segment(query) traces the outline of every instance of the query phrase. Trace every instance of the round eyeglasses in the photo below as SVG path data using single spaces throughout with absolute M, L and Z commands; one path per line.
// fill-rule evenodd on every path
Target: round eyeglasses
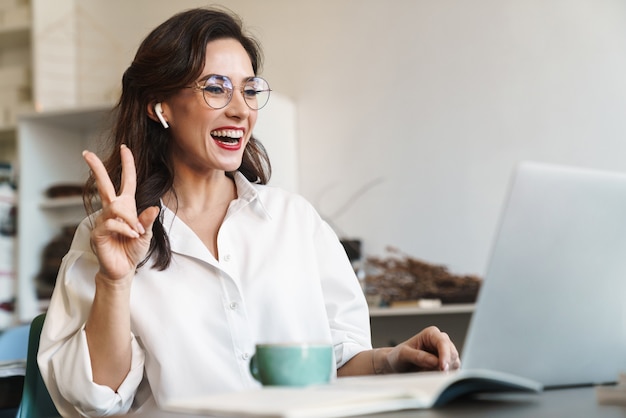
M 199 83 L 191 88 L 202 91 L 204 99 L 207 105 L 213 109 L 221 109 L 227 106 L 232 99 L 235 88 L 241 91 L 244 100 L 248 107 L 253 110 L 258 110 L 264 107 L 269 100 L 271 90 L 267 81 L 260 77 L 251 77 L 245 80 L 244 84 L 240 87 L 234 86 L 230 78 L 222 75 L 210 75 L 203 84 Z

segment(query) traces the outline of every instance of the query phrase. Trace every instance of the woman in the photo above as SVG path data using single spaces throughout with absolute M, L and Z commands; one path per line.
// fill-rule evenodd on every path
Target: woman
M 333 343 L 338 376 L 348 375 L 459 368 L 458 353 L 446 334 L 431 326 L 397 347 L 372 350 L 366 302 L 345 253 L 334 233 L 303 198 L 265 185 L 270 175 L 270 163 L 261 144 L 251 136 L 259 112 L 269 97 L 268 83 L 258 76 L 262 57 L 256 41 L 244 34 L 239 19 L 219 9 L 192 9 L 170 18 L 147 36 L 123 77 L 109 155 L 103 163 L 93 152 L 83 152 L 92 173 L 85 190 L 96 190 L 103 207 L 82 222 L 60 270 L 41 339 L 39 362 L 42 375 L 62 416 L 102 416 L 123 413 L 152 400 L 160 404 L 177 397 L 257 387 L 247 368 L 257 342 L 312 341 Z

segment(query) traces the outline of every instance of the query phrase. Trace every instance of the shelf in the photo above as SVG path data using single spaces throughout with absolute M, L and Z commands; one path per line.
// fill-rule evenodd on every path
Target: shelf
M 62 228 L 78 225 L 85 217 L 86 212 L 82 202 L 82 196 L 74 196 L 47 198 L 46 193 L 51 186 L 63 184 L 82 184 L 88 176 L 89 170 L 81 155 L 84 149 L 97 149 L 96 144 L 103 133 L 104 123 L 111 110 L 111 104 L 81 108 L 68 108 L 52 111 L 23 113 L 18 118 L 18 142 L 17 165 L 20 169 L 19 178 L 19 210 L 18 225 L 19 237 L 17 255 L 19 298 L 18 312 L 19 320 L 28 320 L 41 311 L 36 293 L 36 278 L 39 272 L 39 263 L 32 260 L 40 261 L 46 245 L 54 239 Z
M 82 196 L 71 196 L 67 197 L 49 198 L 42 200 L 39 206 L 43 209 L 55 209 L 66 208 L 83 207 L 83 200 Z
M 18 119 L 27 121 L 31 120 L 39 123 L 43 123 L 60 128 L 74 130 L 98 130 L 103 127 L 110 115 L 113 105 L 109 103 L 104 103 L 99 105 L 83 106 L 76 108 L 59 109 L 48 111 L 44 113 L 35 111 L 22 113 Z
M 16 127 L 12 127 L 0 126 L 0 143 L 12 141 L 14 141 L 16 137 Z
M 25 103 L 16 104 L 15 107 L 11 106 L 0 106 L 0 111 L 4 112 L 8 111 L 11 115 L 3 114 L 3 122 L 0 122 L 0 142 L 5 141 L 15 141 L 17 136 L 17 122 L 22 114 L 29 113 L 33 113 L 34 104 L 29 102 L 23 102 Z
M 412 307 L 386 308 L 370 308 L 370 317 L 397 316 L 426 315 L 441 314 L 473 313 L 475 305 L 473 304 L 450 304 L 432 308 Z
M 19 22 L 15 24 L 8 24 L 0 26 L 0 48 L 30 47 L 30 26 L 28 22 Z

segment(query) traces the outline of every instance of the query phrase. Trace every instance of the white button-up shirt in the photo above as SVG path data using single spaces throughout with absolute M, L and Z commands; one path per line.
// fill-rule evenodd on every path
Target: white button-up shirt
M 84 327 L 94 295 L 94 277 L 99 265 L 89 243 L 91 224 L 87 218 L 78 228 L 71 249 L 63 260 L 42 333 L 38 359 L 43 378 L 60 413 L 65 416 L 120 414 L 152 398 L 160 406 L 174 398 L 245 389 L 258 386 L 249 371 L 249 360 L 257 343 L 280 342 L 324 342 L 333 343 L 337 369 L 360 351 L 371 348 L 368 308 L 364 296 L 343 248 L 334 233 L 305 199 L 277 188 L 249 183 L 240 173 L 235 176 L 238 196 L 230 205 L 218 235 L 219 260 L 215 259 L 192 230 L 166 207 L 162 207 L 162 221 L 171 243 L 172 263 L 164 272 L 150 268 L 150 263 L 139 269 L 133 281 L 131 295 L 132 363 L 131 370 L 117 392 L 92 382 L 92 374 Z

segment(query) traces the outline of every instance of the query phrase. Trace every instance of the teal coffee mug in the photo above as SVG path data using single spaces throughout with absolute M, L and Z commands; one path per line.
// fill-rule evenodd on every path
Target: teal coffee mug
M 331 378 L 334 366 L 332 345 L 326 344 L 257 344 L 255 353 L 250 362 L 250 372 L 255 379 L 265 386 L 305 386 L 328 383 Z

